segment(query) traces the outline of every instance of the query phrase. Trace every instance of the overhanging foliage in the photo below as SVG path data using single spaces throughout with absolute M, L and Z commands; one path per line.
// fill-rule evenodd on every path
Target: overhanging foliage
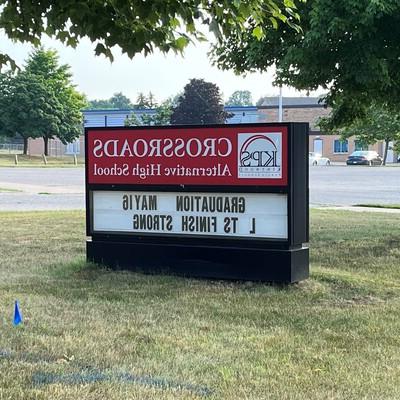
M 203 32 L 206 25 L 219 41 L 233 32 L 245 30 L 252 26 L 252 35 L 258 38 L 264 37 L 265 26 L 278 26 L 278 21 L 282 21 L 297 29 L 297 17 L 294 0 L 220 0 L 216 1 L 202 0 L 154 0 L 150 1 L 134 0 L 107 0 L 101 1 L 71 0 L 56 1 L 0 0 L 0 27 L 10 39 L 40 45 L 41 35 L 46 34 L 59 40 L 69 46 L 75 47 L 82 37 L 88 37 L 95 45 L 95 54 L 103 54 L 113 60 L 112 47 L 117 45 L 131 58 L 136 54 L 142 52 L 146 55 L 158 49 L 164 52 L 172 51 L 181 52 L 192 39 L 205 40 Z M 0 65 L 9 60 L 6 55 L 0 55 Z
M 300 90 L 314 90 L 321 87 L 327 91 L 326 104 L 335 108 L 331 120 L 332 126 L 340 127 L 365 114 L 366 108 L 373 102 L 387 102 L 398 105 L 400 101 L 400 3 L 396 0 L 375 1 L 367 0 L 310 0 L 305 3 L 299 3 L 298 13 L 300 13 L 302 32 L 294 30 L 281 23 L 276 30 L 268 28 L 265 37 L 259 41 L 247 31 L 242 32 L 234 31 L 214 48 L 214 61 L 221 68 L 232 69 L 240 73 L 251 71 L 264 71 L 272 65 L 276 65 L 277 71 L 276 83 L 292 86 Z

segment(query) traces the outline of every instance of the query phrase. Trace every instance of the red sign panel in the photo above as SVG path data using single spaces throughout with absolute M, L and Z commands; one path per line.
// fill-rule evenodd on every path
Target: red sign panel
M 92 128 L 87 130 L 87 163 L 89 184 L 123 184 L 220 185 L 255 185 L 282 186 L 287 185 L 287 147 L 287 128 L 283 126 L 264 126 L 260 125 L 233 127 L 228 125 L 219 127 L 183 127 L 144 129 L 100 129 Z

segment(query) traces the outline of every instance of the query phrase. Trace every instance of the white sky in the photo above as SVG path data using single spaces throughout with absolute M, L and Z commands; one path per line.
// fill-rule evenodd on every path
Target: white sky
M 60 56 L 61 63 L 70 65 L 73 76 L 73 81 L 77 86 L 78 90 L 86 94 L 89 100 L 110 98 L 115 92 L 121 92 L 134 102 L 138 92 L 152 92 L 158 101 L 163 100 L 180 92 L 191 78 L 200 78 L 218 85 L 225 100 L 236 90 L 250 90 L 255 103 L 261 96 L 270 95 L 278 95 L 280 89 L 272 86 L 273 70 L 263 74 L 256 73 L 245 76 L 237 76 L 232 72 L 219 70 L 212 66 L 207 56 L 210 44 L 200 43 L 188 47 L 183 56 L 171 54 L 165 56 L 159 52 L 147 57 L 140 55 L 135 56 L 132 60 L 115 48 L 113 52 L 115 60 L 112 64 L 105 56 L 94 56 L 94 46 L 89 40 L 83 39 L 76 49 L 67 47 L 54 40 L 44 37 L 42 44 L 46 47 L 57 50 Z M 15 59 L 19 66 L 23 64 L 32 48 L 29 44 L 13 43 L 0 31 L 0 52 L 5 52 Z M 283 96 L 306 96 L 305 92 L 298 92 L 291 88 L 283 87 Z M 309 95 L 317 95 L 321 92 L 314 92 Z

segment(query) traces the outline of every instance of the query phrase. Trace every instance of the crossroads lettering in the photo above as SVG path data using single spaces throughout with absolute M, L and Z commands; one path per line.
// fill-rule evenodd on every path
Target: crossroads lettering
M 248 179 L 267 178 L 278 179 L 282 178 L 282 138 L 281 133 L 240 133 L 238 136 L 238 178 Z

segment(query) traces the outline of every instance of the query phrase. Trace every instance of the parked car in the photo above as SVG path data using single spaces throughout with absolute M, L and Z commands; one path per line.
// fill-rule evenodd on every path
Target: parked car
M 347 166 L 348 165 L 370 165 L 368 166 L 377 165 L 382 165 L 383 161 L 382 157 L 375 151 L 355 151 L 350 155 L 346 161 Z
M 315 166 L 320 165 L 324 165 L 329 166 L 331 163 L 328 157 L 322 157 L 322 155 L 318 153 L 313 152 L 309 152 L 309 165 Z

